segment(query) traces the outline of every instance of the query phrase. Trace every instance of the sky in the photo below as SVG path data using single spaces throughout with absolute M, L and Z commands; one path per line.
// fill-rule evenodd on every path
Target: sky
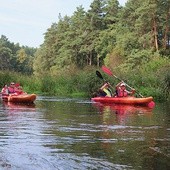
M 92 0 L 0 0 L 0 36 L 5 35 L 8 39 L 11 42 L 20 44 L 20 46 L 38 47 L 43 43 L 44 39 L 44 34 L 47 30 L 47 29 L 51 27 L 52 23 L 57 23 L 59 14 L 63 17 L 66 15 L 70 16 L 74 15 L 72 14 L 77 10 L 75 9 L 81 5 L 82 5 L 86 12 L 90 8 L 90 4 L 94 1 Z M 119 0 L 120 5 L 124 6 L 127 0 Z

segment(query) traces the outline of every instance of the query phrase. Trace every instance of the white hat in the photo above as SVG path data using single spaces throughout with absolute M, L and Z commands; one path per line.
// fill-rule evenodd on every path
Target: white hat
M 126 84 L 125 83 L 121 83 L 120 86 L 126 86 Z

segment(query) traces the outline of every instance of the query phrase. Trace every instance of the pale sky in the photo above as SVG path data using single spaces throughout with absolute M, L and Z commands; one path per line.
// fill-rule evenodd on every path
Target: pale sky
M 0 36 L 4 35 L 8 38 L 10 42 L 19 43 L 21 47 L 21 45 L 32 47 L 38 47 L 43 43 L 44 39 L 44 35 L 43 34 L 48 30 L 46 29 L 50 28 L 52 23 L 54 23 L 58 22 L 58 18 L 59 14 L 59 12 L 63 18 L 66 15 L 71 16 L 77 10 L 75 9 L 81 5 L 82 5 L 86 12 L 88 10 L 90 5 L 93 1 L 94 0 L 0 0 Z M 119 0 L 120 5 L 124 5 L 127 1 L 128 0 Z

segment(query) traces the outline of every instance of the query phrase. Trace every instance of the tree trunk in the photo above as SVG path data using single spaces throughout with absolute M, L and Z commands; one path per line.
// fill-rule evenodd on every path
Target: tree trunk
M 91 67 L 92 63 L 92 53 L 90 52 L 87 56 L 87 65 L 90 65 Z
M 164 36 L 163 41 L 163 48 L 166 49 L 167 47 L 167 43 L 169 43 L 168 39 L 169 27 L 170 11 L 170 8 L 169 10 L 166 17 L 166 24 Z
M 92 63 L 92 52 L 90 52 L 89 59 L 89 64 L 91 67 Z
M 158 40 L 157 33 L 158 35 L 157 29 L 157 25 L 155 17 L 153 17 L 153 30 L 154 40 L 154 44 L 156 51 L 160 50 L 158 48 Z
M 100 64 L 100 56 L 101 55 L 97 54 L 97 64 L 98 68 Z

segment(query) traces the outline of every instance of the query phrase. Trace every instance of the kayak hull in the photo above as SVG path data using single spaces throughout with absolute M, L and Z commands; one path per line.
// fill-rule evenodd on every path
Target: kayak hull
M 21 95 L 3 95 L 2 98 L 3 101 L 17 103 L 33 103 L 36 99 L 36 95 L 34 94 L 23 94 Z
M 97 97 L 90 99 L 95 102 L 105 103 L 110 104 L 121 104 L 136 105 L 146 105 L 152 101 L 153 101 L 153 97 L 135 98 L 137 97 Z

